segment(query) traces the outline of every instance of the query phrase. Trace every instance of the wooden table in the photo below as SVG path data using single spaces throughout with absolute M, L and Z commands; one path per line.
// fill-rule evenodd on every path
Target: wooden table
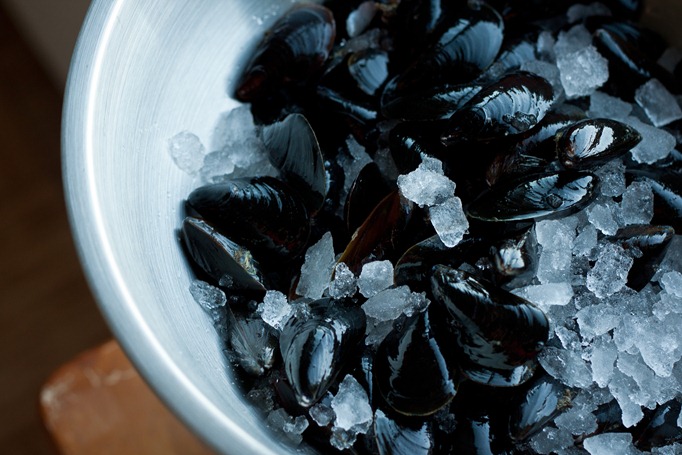
M 43 421 L 62 455 L 117 455 L 121 454 L 168 455 L 206 455 L 215 453 L 191 433 L 160 401 L 138 374 L 116 342 L 112 340 L 79 356 L 55 371 L 42 388 L 40 399 Z

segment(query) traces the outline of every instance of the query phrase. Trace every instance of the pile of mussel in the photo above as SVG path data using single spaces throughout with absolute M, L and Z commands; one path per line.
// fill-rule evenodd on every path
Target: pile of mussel
M 662 164 L 648 165 L 632 161 L 627 152 L 641 141 L 640 133 L 623 122 L 586 116 L 588 98 L 577 98 L 564 103 L 548 79 L 520 69 L 524 62 L 542 58 L 536 45 L 540 32 L 567 30 L 566 8 L 575 3 L 562 0 L 483 1 L 399 0 L 333 0 L 324 4 L 296 4 L 268 29 L 236 83 L 234 97 L 250 105 L 264 144 L 279 175 L 232 178 L 195 189 L 188 197 L 180 240 L 199 278 L 225 291 L 229 301 L 224 310 L 226 350 L 249 380 L 271 383 L 275 402 L 293 416 L 304 415 L 350 373 L 364 388 L 374 411 L 373 426 L 347 450 L 351 453 L 410 454 L 489 454 L 534 453 L 525 442 L 569 406 L 577 391 L 552 379 L 536 361 L 550 337 L 550 320 L 537 306 L 509 291 L 532 282 L 538 266 L 538 244 L 532 227 L 537 220 L 559 218 L 579 212 L 599 195 L 598 168 L 616 158 L 626 163 L 628 179 L 655 182 L 656 212 L 652 225 L 629 228 L 622 240 L 659 252 L 680 227 L 680 167 L 676 155 Z M 394 265 L 394 284 L 425 294 L 430 303 L 426 309 L 396 319 L 392 330 L 377 346 L 364 344 L 367 325 L 361 294 L 312 300 L 297 295 L 297 283 L 306 250 L 330 231 L 339 259 L 357 276 L 366 262 L 389 259 Z M 681 74 L 666 72 L 655 62 L 665 47 L 659 37 L 636 24 L 640 1 L 603 1 L 614 14 L 582 19 L 613 75 L 601 90 L 632 101 L 635 89 L 653 76 L 675 91 Z M 454 182 L 469 223 L 468 233 L 454 248 L 444 246 L 430 223 L 428 210 L 403 197 L 395 179 L 414 170 L 426 156 L 441 160 L 445 176 Z M 621 427 L 616 405 L 602 409 L 598 431 L 632 431 L 641 449 L 682 439 L 679 428 L 655 415 L 634 430 Z M 254 309 L 272 289 L 284 293 L 296 309 L 278 330 L 262 321 Z M 374 159 L 351 178 L 339 158 L 351 156 L 349 137 Z M 325 452 L 331 451 L 328 427 L 311 424 L 304 433 L 305 441 Z M 653 268 L 640 267 L 632 280 L 649 281 Z

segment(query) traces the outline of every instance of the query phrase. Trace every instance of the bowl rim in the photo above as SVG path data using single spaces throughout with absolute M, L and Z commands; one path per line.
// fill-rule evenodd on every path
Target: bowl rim
M 93 113 L 102 94 L 98 89 L 103 67 L 103 59 L 125 2 L 121 0 L 93 0 L 82 25 L 71 61 L 64 96 L 61 139 L 63 182 L 68 216 L 75 245 L 87 282 L 104 317 L 118 342 L 144 380 L 181 421 L 205 442 L 218 452 L 240 454 L 247 453 L 278 454 L 268 446 L 230 419 L 196 387 L 163 347 L 143 318 L 124 280 L 106 231 L 102 210 L 96 197 L 98 193 L 93 164 Z M 86 224 L 79 220 L 90 220 Z

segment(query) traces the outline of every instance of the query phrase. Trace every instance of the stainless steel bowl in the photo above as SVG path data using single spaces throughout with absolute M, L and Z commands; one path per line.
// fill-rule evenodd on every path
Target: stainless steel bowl
M 72 225 L 82 261 L 94 294 L 120 343 L 153 389 L 201 437 L 224 454 L 282 454 L 291 451 L 267 430 L 261 417 L 248 405 L 235 385 L 211 321 L 189 294 L 190 272 L 180 250 L 176 232 L 182 220 L 181 202 L 197 183 L 174 164 L 167 150 L 167 140 L 184 129 L 196 133 L 207 145 L 219 115 L 237 104 L 227 96 L 246 55 L 276 16 L 291 5 L 292 1 L 244 0 L 167 0 L 94 0 L 84 24 L 71 67 L 65 100 L 63 124 L 64 178 Z
M 273 20 L 292 4 L 293 0 L 94 0 L 80 36 L 70 72 L 65 101 L 63 131 L 64 177 L 72 225 L 84 267 L 96 297 L 118 339 L 149 384 L 190 427 L 217 450 L 226 454 L 283 454 L 292 450 L 271 434 L 237 389 L 210 320 L 188 293 L 191 275 L 175 234 L 181 222 L 181 202 L 196 183 L 173 163 L 167 151 L 167 140 L 181 130 L 192 130 L 207 145 L 219 114 L 237 105 L 228 95 L 248 52 Z M 661 25 L 665 35 L 679 43 L 678 27 L 666 17 L 680 17 L 680 2 L 649 0 L 645 21 L 650 25 Z

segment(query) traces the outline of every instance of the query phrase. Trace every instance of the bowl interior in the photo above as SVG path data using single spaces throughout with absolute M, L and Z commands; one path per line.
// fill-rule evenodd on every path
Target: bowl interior
M 265 428 L 260 417 L 242 397 L 223 355 L 222 347 L 209 318 L 195 302 L 188 291 L 192 277 L 176 236 L 183 214 L 181 202 L 199 182 L 175 166 L 168 152 L 168 139 L 185 129 L 195 133 L 210 151 L 211 134 L 221 113 L 237 105 L 228 95 L 245 56 L 273 20 L 293 2 L 258 0 L 147 1 L 94 1 L 92 5 L 83 28 L 71 68 L 64 110 L 63 140 L 65 184 L 76 241 L 92 288 L 115 334 L 145 378 L 180 417 L 213 446 L 223 453 L 284 453 L 290 451 Z

